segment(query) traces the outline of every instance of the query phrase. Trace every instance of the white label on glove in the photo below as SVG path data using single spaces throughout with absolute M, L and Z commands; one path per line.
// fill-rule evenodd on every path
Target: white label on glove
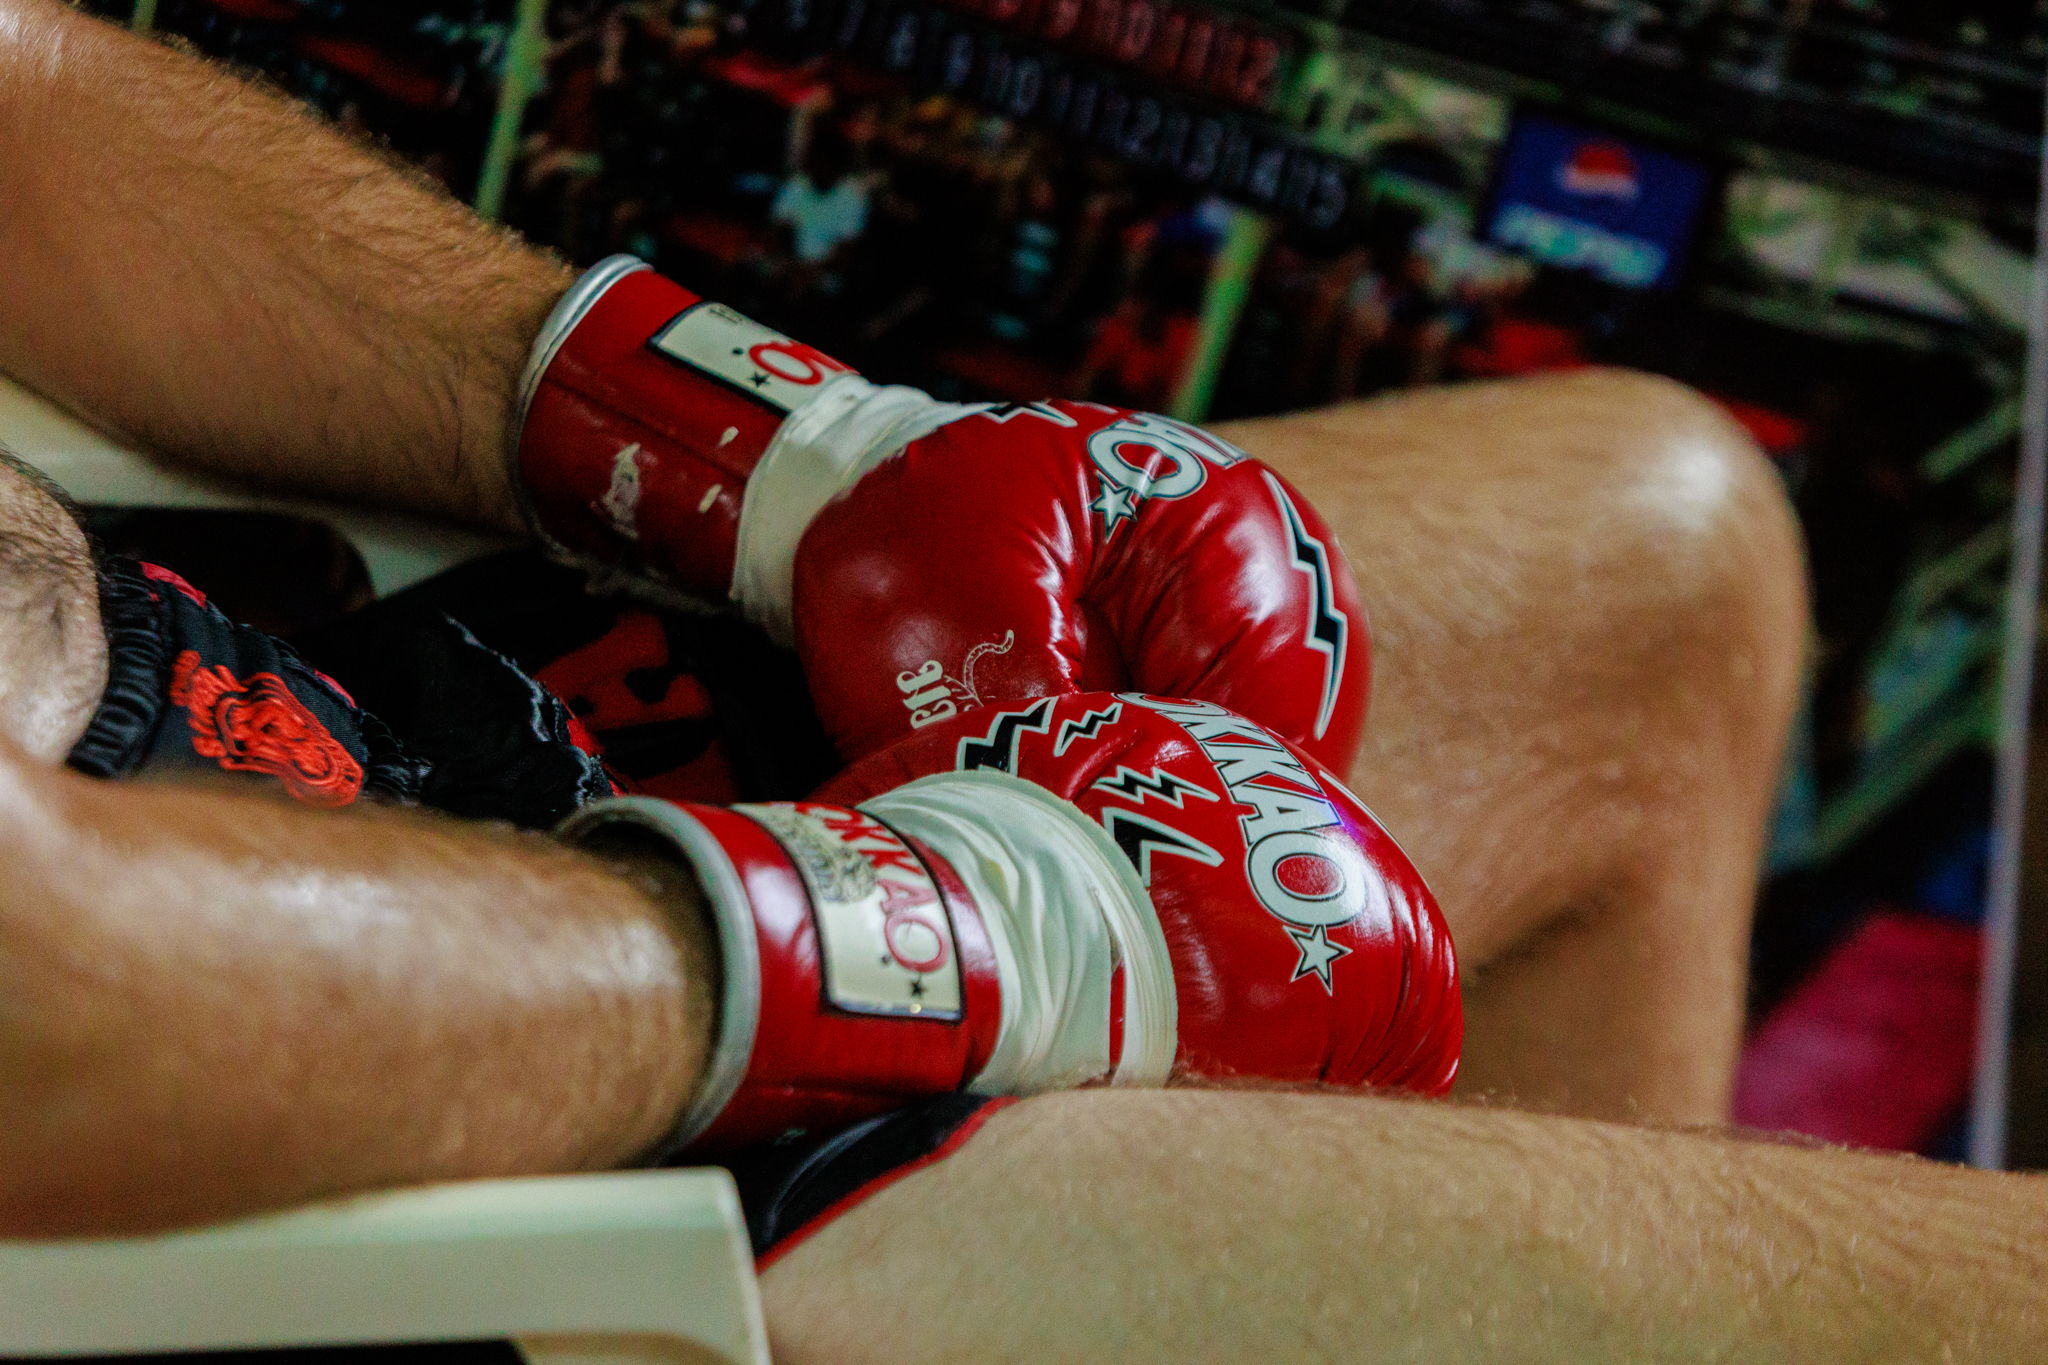
M 776 332 L 721 304 L 705 301 L 688 308 L 656 333 L 647 344 L 668 356 L 720 380 L 779 411 L 790 413 L 809 403 L 830 379 L 853 372 L 850 367 L 807 345 Z
M 806 803 L 735 806 L 767 829 L 789 854 L 808 890 L 818 932 L 826 996 L 833 1006 L 851 1012 L 959 1019 L 962 1005 L 961 977 L 953 929 L 936 885 L 914 851 L 892 829 L 860 811 Z

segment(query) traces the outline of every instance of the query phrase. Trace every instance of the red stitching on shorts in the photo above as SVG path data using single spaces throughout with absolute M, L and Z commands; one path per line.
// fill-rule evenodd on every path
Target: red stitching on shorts
M 139 562 L 140 571 L 146 579 L 165 584 L 173 588 L 202 608 L 208 605 L 206 596 L 175 572 L 149 562 Z
M 356 760 L 274 673 L 258 672 L 244 682 L 224 665 L 204 665 L 197 651 L 187 649 L 174 662 L 169 695 L 172 704 L 188 709 L 191 745 L 198 754 L 217 760 L 224 769 L 262 773 L 279 778 L 293 797 L 313 806 L 336 807 L 351 804 L 360 792 L 365 774 Z

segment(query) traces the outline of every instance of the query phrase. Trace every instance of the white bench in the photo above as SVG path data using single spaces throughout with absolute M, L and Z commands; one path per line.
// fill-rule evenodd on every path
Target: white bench
M 532 1365 L 677 1365 L 713 1361 L 767 1365 L 766 1343 L 750 1254 L 732 1181 L 723 1170 L 693 1170 L 460 1183 L 375 1195 L 220 1226 L 150 1237 L 0 1244 L 0 1356 L 69 1356 L 510 1340 Z

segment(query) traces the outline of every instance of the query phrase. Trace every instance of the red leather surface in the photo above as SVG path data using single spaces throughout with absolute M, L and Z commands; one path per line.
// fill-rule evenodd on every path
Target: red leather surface
M 1357 589 L 1329 527 L 1279 476 L 1218 439 L 1169 419 L 1084 402 L 1006 405 L 957 420 L 887 460 L 817 516 L 799 546 L 794 587 L 798 644 L 828 731 L 843 754 L 857 758 L 944 716 L 1016 698 L 1126 687 L 1217 702 L 1301 744 L 1334 770 L 1348 770 L 1363 732 L 1371 646 Z M 572 552 L 649 570 L 714 603 L 728 596 L 745 486 L 786 411 L 760 397 L 781 390 L 789 403 L 844 368 L 787 338 L 768 342 L 758 391 L 742 373 L 722 380 L 653 343 L 679 317 L 695 323 L 723 310 L 648 270 L 616 280 L 575 326 L 548 368 L 524 420 L 520 474 L 543 529 Z
M 561 545 L 609 562 L 623 559 L 656 570 L 709 601 L 723 601 L 730 590 L 735 541 L 745 484 L 785 414 L 649 346 L 651 338 L 700 298 L 652 271 L 638 271 L 616 281 L 574 328 L 549 367 L 528 411 L 521 437 L 520 474 L 543 526 Z M 625 536 L 606 506 L 621 452 L 635 445 L 639 495 L 634 537 Z
M 934 725 L 852 767 L 818 793 L 822 800 L 852 804 L 929 773 L 990 766 L 1027 779 L 1072 802 L 1116 839 L 1146 882 L 1172 957 L 1179 1010 L 1178 1068 L 1201 1075 L 1402 1087 L 1430 1095 L 1446 1092 L 1455 1074 L 1463 1032 L 1455 954 L 1447 926 L 1422 877 L 1373 815 L 1306 752 L 1209 703 L 1167 702 L 1134 694 L 1081 694 L 984 709 Z
M 969 415 L 906 448 L 817 515 L 800 546 L 795 575 L 797 639 L 828 733 L 848 758 L 867 754 L 947 715 L 1021 698 L 1128 687 L 1213 701 L 1268 725 L 1340 771 L 1349 767 L 1362 734 L 1369 683 L 1369 638 L 1358 591 L 1332 535 L 1304 500 L 1262 465 L 1212 437 L 1167 420 L 1084 403 L 1054 402 Z

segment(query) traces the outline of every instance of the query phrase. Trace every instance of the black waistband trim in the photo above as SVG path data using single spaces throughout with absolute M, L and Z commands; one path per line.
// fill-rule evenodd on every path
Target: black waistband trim
M 101 554 L 96 565 L 100 615 L 108 646 L 108 678 L 102 701 L 66 760 L 72 768 L 96 777 L 118 777 L 135 771 L 147 756 L 167 702 L 167 638 L 157 594 L 132 560 Z

